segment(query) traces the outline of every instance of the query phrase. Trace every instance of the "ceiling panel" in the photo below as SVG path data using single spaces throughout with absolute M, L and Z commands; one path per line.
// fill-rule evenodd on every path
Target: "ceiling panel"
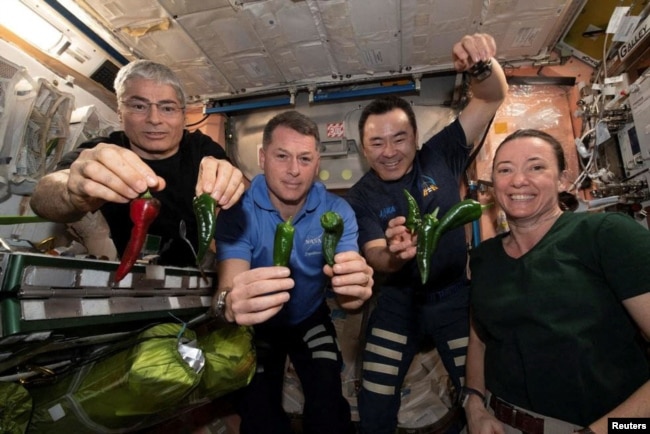
M 236 96 L 346 83 L 353 83 L 451 70 L 451 47 L 465 34 L 486 31 L 496 38 L 499 58 L 510 62 L 546 57 L 571 24 L 587 0 L 372 0 L 169 0 L 75 0 L 95 19 L 131 50 L 126 58 L 144 57 L 165 63 L 181 74 L 190 95 L 197 99 L 224 99 Z

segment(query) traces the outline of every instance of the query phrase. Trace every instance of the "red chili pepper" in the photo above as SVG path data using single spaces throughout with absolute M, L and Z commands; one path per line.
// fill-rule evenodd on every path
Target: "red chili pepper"
M 121 261 L 115 273 L 114 280 L 116 284 L 128 274 L 138 258 L 145 241 L 150 224 L 155 220 L 159 213 L 161 205 L 159 200 L 153 197 L 148 190 L 135 199 L 130 202 L 130 218 L 133 223 L 130 239 L 121 257 Z

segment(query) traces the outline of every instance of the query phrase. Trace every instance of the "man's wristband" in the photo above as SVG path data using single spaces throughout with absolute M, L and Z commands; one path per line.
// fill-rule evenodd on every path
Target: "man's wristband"
M 460 405 L 464 408 L 470 395 L 474 395 L 480 398 L 486 408 L 487 406 L 487 401 L 485 395 L 479 391 L 473 388 L 462 386 L 461 391 L 459 398 Z

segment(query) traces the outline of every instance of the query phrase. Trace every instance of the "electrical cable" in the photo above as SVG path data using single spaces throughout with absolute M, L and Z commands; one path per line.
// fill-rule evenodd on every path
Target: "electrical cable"
M 201 124 L 202 123 L 206 120 L 207 120 L 210 115 L 211 114 L 206 114 L 198 121 L 191 124 L 186 124 L 186 128 L 189 128 L 194 127 Z
M 594 148 L 593 147 L 591 156 L 588 162 L 585 167 L 581 173 L 572 184 L 567 191 L 571 191 L 575 189 L 577 185 L 579 185 L 584 179 L 586 177 L 589 170 L 594 161 L 596 154 L 596 149 Z

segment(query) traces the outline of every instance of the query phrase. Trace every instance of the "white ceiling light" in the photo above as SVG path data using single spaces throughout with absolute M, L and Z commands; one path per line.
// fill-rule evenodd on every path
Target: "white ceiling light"
M 62 32 L 60 31 L 37 13 L 18 0 L 3 1 L 3 12 L 0 16 L 0 23 L 19 36 L 44 51 L 49 52 L 56 51 L 59 46 L 65 43 L 65 38 Z

